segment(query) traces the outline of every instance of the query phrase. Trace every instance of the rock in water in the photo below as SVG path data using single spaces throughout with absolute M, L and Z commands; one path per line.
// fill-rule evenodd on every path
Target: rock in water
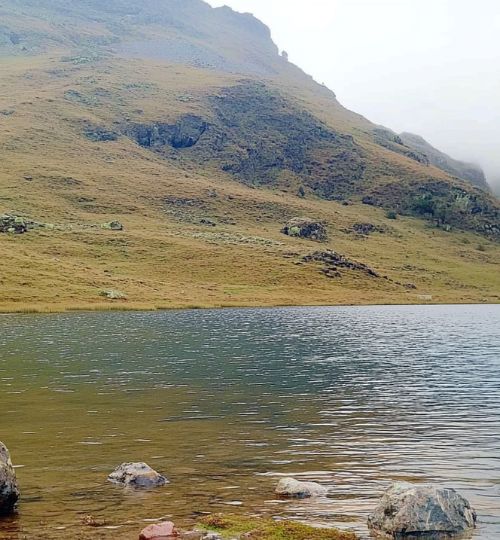
M 167 538 L 171 538 L 178 535 L 173 522 L 164 522 L 163 523 L 151 525 L 142 530 L 139 537 L 139 540 L 157 540 Z
M 471 507 L 468 501 L 454 490 L 437 486 L 421 485 L 415 485 L 407 483 L 396 483 L 383 496 L 378 506 L 368 519 L 368 525 L 371 531 L 378 537 L 390 539 L 405 539 L 416 538 L 430 540 L 438 540 L 446 538 L 452 538 L 474 528 L 476 523 L 476 513 Z
M 108 476 L 108 480 L 114 483 L 137 487 L 147 488 L 160 487 L 169 483 L 168 480 L 145 463 L 124 463 L 115 469 L 115 471 Z
M 0 441 L 0 514 L 6 515 L 12 513 L 19 498 L 19 491 L 16 477 L 14 469 L 12 465 L 9 452 L 5 446 Z
M 296 498 L 306 498 L 327 495 L 328 489 L 318 483 L 310 482 L 303 482 L 290 478 L 282 478 L 279 482 L 275 492 L 279 497 Z

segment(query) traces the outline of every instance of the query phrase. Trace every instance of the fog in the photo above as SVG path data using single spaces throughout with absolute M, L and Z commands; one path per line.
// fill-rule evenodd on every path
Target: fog
M 334 91 L 345 106 L 399 132 L 408 131 L 420 134 L 436 147 L 458 159 L 475 162 L 483 167 L 490 183 L 500 193 L 500 0 L 213 0 L 209 1 L 213 6 L 228 5 L 237 11 L 252 12 L 271 27 L 275 42 L 289 53 L 290 59 Z

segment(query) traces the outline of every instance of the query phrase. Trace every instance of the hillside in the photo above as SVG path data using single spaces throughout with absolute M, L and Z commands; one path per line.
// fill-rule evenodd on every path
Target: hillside
M 468 181 L 482 189 L 489 190 L 489 187 L 482 169 L 477 165 L 460 161 L 452 158 L 434 147 L 419 135 L 408 133 L 401 133 L 400 137 L 403 143 L 414 150 L 427 156 L 431 164 L 456 177 Z
M 0 143 L 3 147 L 0 174 L 0 214 L 9 214 L 30 225 L 26 234 L 0 234 L 2 310 L 301 304 L 499 301 L 499 201 L 490 194 L 431 165 L 390 132 L 343 108 L 329 91 L 280 56 L 267 28 L 251 16 L 239 15 L 226 8 L 213 9 L 200 0 L 133 1 L 6 0 L 0 5 Z M 320 243 L 280 232 L 289 219 L 302 216 L 326 223 L 329 240 Z M 101 295 L 118 290 L 128 299 L 109 300 Z M 124 230 L 113 230 L 105 224 L 120 221 Z M 345 256 L 342 260 L 332 260 L 329 249 Z

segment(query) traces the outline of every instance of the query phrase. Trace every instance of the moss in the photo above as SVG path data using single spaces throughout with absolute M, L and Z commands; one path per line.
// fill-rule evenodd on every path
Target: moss
M 236 535 L 243 535 L 250 540 L 356 540 L 358 537 L 353 533 L 340 531 L 336 529 L 332 529 L 316 528 L 296 522 L 284 521 L 275 521 L 271 519 L 248 518 L 243 516 L 223 515 L 217 515 L 207 516 L 200 522 L 201 526 L 209 530 L 220 533 L 225 538 L 233 537 Z

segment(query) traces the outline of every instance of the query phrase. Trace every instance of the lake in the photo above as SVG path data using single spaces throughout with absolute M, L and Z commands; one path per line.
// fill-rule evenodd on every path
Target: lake
M 77 538 L 136 539 L 141 528 L 155 520 L 169 516 L 181 526 L 191 525 L 206 512 L 240 512 L 284 517 L 354 530 L 366 538 L 366 517 L 383 490 L 394 480 L 441 482 L 462 492 L 476 506 L 480 522 L 474 538 L 500 539 L 500 305 L 301 308 L 152 312 L 137 313 L 125 312 L 0 316 L 0 439 L 10 448 L 23 495 L 18 516 L 0 522 L 0 539 L 58 539 Z M 169 478 L 172 484 L 158 491 L 132 492 L 105 482 L 108 474 L 123 461 L 145 461 Z M 278 502 L 272 492 L 282 474 L 315 481 L 332 488 L 329 499 Z M 107 521 L 108 528 L 87 528 L 80 523 L 87 513 Z

